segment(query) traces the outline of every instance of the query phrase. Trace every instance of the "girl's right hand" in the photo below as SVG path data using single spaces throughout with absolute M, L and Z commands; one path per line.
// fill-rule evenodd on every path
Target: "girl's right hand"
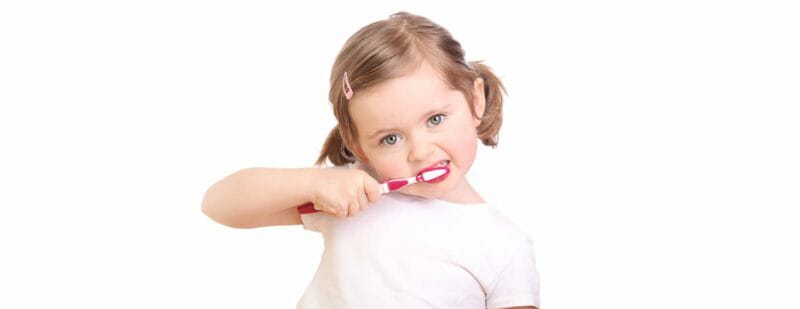
M 380 184 L 365 171 L 358 169 L 330 168 L 319 168 L 316 173 L 312 176 L 310 201 L 314 204 L 314 209 L 329 213 L 341 218 L 357 215 L 362 210 L 367 208 L 370 202 L 374 202 L 378 200 L 380 196 Z

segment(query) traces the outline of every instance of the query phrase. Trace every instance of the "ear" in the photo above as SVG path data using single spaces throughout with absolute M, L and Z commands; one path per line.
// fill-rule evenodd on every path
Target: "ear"
M 478 117 L 474 119 L 476 127 L 480 125 L 482 119 L 485 111 L 486 99 L 484 88 L 484 83 L 483 79 L 479 77 L 475 79 L 473 87 L 473 105 L 475 113 Z

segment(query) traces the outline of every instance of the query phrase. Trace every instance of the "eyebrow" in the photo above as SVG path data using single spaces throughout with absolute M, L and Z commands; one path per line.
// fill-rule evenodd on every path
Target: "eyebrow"
M 452 103 L 447 103 L 440 106 L 431 109 L 425 113 L 420 117 L 419 121 L 423 121 L 429 117 L 433 114 L 438 111 L 449 109 Z M 388 132 L 395 131 L 400 131 L 396 128 L 384 128 L 376 131 L 369 135 L 369 139 L 373 139 L 379 136 Z

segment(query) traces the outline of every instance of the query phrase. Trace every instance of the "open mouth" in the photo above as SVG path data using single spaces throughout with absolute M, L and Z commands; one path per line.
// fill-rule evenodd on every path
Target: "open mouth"
M 421 170 L 419 171 L 423 171 L 429 169 L 430 169 L 447 166 L 450 164 L 450 160 L 442 160 L 432 165 Z
M 424 169 L 419 172 L 420 173 L 427 171 L 440 169 L 442 167 L 448 167 L 450 163 L 450 160 L 442 160 L 437 163 L 430 166 Z M 447 178 L 447 177 L 449 173 L 449 168 L 445 168 L 446 172 L 445 171 L 444 175 L 438 176 L 432 179 L 425 180 L 424 182 L 429 183 L 433 183 L 440 182 Z

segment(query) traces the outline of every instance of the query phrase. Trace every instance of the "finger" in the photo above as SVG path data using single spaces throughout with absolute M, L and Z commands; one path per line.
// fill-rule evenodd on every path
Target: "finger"
M 329 206 L 329 205 L 325 205 L 323 206 L 319 206 L 318 210 L 335 215 L 336 213 L 335 209 Z
M 380 184 L 371 177 L 366 177 L 364 183 L 364 189 L 367 198 L 369 202 L 373 202 L 377 201 L 380 197 Z
M 348 217 L 347 216 L 347 208 L 350 206 L 339 204 L 340 205 L 336 207 L 336 216 L 340 218 Z
M 318 211 L 329 213 L 331 213 L 331 209 L 324 204 L 318 203 L 314 203 L 313 206 L 314 209 Z
M 357 202 L 354 201 L 349 204 L 349 210 L 348 217 L 353 217 L 359 214 L 359 207 L 358 202 Z
M 363 192 L 359 192 L 358 197 L 358 201 L 359 211 L 364 210 L 368 208 L 369 204 L 367 197 L 365 192 L 361 191 Z
M 341 216 L 341 212 L 339 208 L 340 207 L 336 207 L 335 204 L 329 204 L 325 206 L 325 211 L 335 216 L 339 217 Z

